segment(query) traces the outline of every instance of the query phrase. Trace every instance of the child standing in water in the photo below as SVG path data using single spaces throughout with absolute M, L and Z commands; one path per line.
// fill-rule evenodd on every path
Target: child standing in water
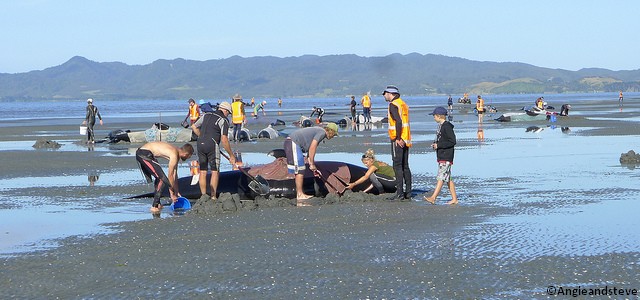
M 429 115 L 433 115 L 435 121 L 439 124 L 435 141 L 431 146 L 436 151 L 438 164 L 437 183 L 436 187 L 433 193 L 430 197 L 424 197 L 424 200 L 435 205 L 435 201 L 441 190 L 444 182 L 448 182 L 448 188 L 453 199 L 446 204 L 457 204 L 458 202 L 454 183 L 451 179 L 451 168 L 453 164 L 454 154 L 454 147 L 456 143 L 456 137 L 453 130 L 454 126 L 450 122 L 446 121 L 447 110 L 442 107 L 438 107 Z

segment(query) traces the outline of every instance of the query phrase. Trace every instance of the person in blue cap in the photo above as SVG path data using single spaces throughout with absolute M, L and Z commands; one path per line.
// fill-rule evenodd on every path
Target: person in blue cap
M 424 197 L 424 200 L 435 205 L 435 201 L 441 190 L 446 181 L 452 198 L 453 199 L 446 203 L 452 205 L 458 203 L 454 182 L 451 178 L 451 168 L 453 164 L 454 154 L 454 147 L 456 143 L 456 137 L 453 128 L 455 126 L 445 119 L 448 112 L 444 107 L 436 107 L 430 115 L 433 115 L 435 122 L 439 124 L 434 143 L 430 146 L 436 151 L 438 165 L 437 182 L 436 187 L 433 193 L 430 197 Z

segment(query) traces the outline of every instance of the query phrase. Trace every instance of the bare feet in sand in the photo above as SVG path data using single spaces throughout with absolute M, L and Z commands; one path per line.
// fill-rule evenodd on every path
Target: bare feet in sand
M 159 212 L 161 211 L 163 207 L 162 205 L 158 205 L 157 207 L 152 207 L 151 206 L 150 211 L 155 214 L 157 213 L 161 213 Z
M 430 197 L 428 197 L 424 196 L 423 199 L 433 205 L 435 205 L 436 198 L 435 200 L 435 198 L 433 199 Z
M 458 204 L 458 201 L 456 200 L 452 200 L 446 203 L 449 205 L 453 205 Z
M 297 196 L 297 201 L 296 206 L 312 206 L 307 200 L 313 197 L 314 196 L 303 194 Z

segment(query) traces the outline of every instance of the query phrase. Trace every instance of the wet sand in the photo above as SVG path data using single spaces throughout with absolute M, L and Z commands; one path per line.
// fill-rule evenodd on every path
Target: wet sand
M 640 149 L 638 145 L 640 106 L 630 98 L 621 112 L 609 102 L 572 103 L 574 115 L 560 120 L 554 126 L 570 128 L 570 134 L 560 133 L 547 122 L 499 123 L 485 119 L 486 140 L 481 143 L 476 139 L 477 117 L 457 111 L 453 119 L 459 142 L 454 170 L 460 205 L 444 206 L 449 197 L 446 187 L 435 206 L 423 202 L 389 203 L 373 197 L 365 202 L 345 199 L 339 203 L 307 207 L 276 207 L 221 214 L 187 214 L 183 216 L 114 223 L 109 226 L 118 233 L 64 238 L 59 247 L 2 258 L 0 288 L 8 297 L 25 298 L 359 298 L 546 298 L 548 286 L 598 288 L 611 287 L 640 289 L 637 221 L 634 213 L 638 208 L 637 169 L 620 167 L 615 154 Z M 135 144 L 96 145 L 93 152 L 79 146 L 81 151 L 37 150 L 0 151 L 3 163 L 0 179 L 83 174 L 91 170 L 130 174 L 136 166 L 128 151 Z M 1 192 L 4 200 L 11 195 L 45 198 L 44 202 L 73 200 L 86 202 L 115 199 L 150 191 L 139 179 L 126 179 L 122 186 L 64 187 L 53 185 L 35 189 L 18 189 Z M 412 113 L 414 186 L 429 189 L 435 184 L 435 164 L 428 148 L 436 128 L 426 108 Z M 320 152 L 358 155 L 371 146 L 380 154 L 388 152 L 385 129 L 367 131 L 342 131 L 340 137 L 321 146 Z M 29 141 L 45 132 L 48 139 L 77 142 L 70 138 L 78 126 L 63 123 L 52 126 L 28 122 L 17 128 L 0 126 L 0 141 Z M 536 170 L 512 171 L 521 156 L 496 155 L 500 145 L 520 151 L 519 144 L 527 144 L 523 156 L 537 157 Z M 629 142 L 626 149 L 571 149 L 570 155 L 544 142 L 566 141 L 575 145 L 608 144 L 609 148 Z M 281 146 L 282 140 L 238 144 L 242 153 L 262 153 Z M 102 130 L 143 127 L 141 122 L 121 121 Z M 523 132 L 530 125 L 546 129 L 537 135 Z M 541 151 L 550 157 L 546 160 L 536 156 Z M 146 210 L 149 204 L 143 201 L 139 206 Z M 477 162 L 479 155 L 487 161 Z M 92 205 L 80 209 L 95 209 Z

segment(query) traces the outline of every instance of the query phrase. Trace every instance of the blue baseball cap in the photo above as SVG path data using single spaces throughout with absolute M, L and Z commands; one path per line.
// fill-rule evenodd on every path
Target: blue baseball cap
M 436 107 L 433 112 L 428 115 L 447 115 L 448 113 L 448 111 L 443 107 Z

